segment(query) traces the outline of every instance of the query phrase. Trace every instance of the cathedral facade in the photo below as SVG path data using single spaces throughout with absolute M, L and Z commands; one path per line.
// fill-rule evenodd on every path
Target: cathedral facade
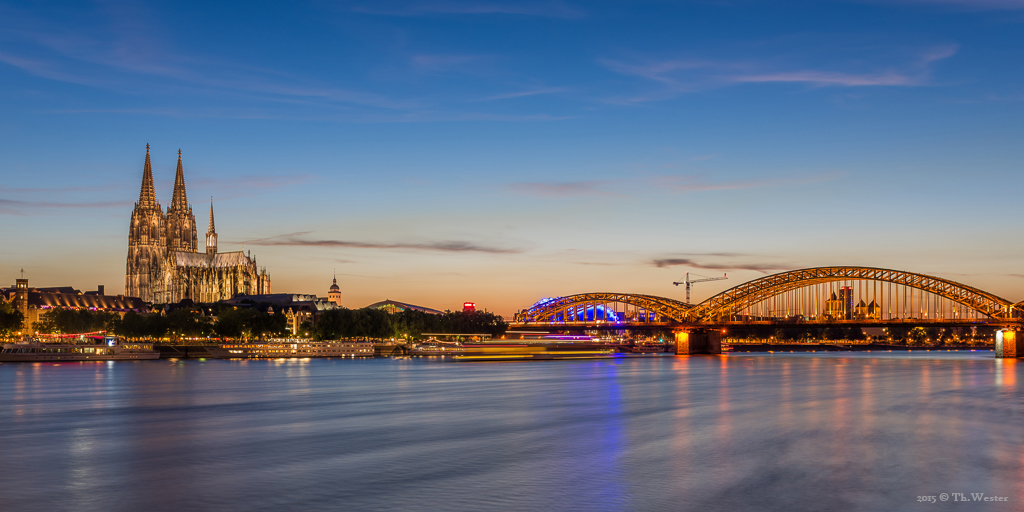
M 214 302 L 230 298 L 238 294 L 271 294 L 271 280 L 266 268 L 258 268 L 255 258 L 240 251 L 218 253 L 212 199 L 204 253 L 198 252 L 196 223 L 192 208 L 187 200 L 180 149 L 171 204 L 164 212 L 156 197 L 148 144 L 147 144 L 143 178 L 139 199 L 134 208 L 129 229 L 126 275 L 126 295 L 152 303 L 175 303 L 187 299 L 197 302 Z

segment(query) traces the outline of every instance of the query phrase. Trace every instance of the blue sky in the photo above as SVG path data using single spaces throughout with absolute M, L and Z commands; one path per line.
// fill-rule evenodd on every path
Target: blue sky
M 128 219 L 139 188 L 146 142 L 151 144 L 159 200 L 169 204 L 176 154 L 182 148 L 189 195 L 201 227 L 213 195 L 222 250 L 250 249 L 272 273 L 275 290 L 324 294 L 335 270 L 350 308 L 386 298 L 455 309 L 466 299 L 507 315 L 546 296 L 593 291 L 633 292 L 682 297 L 671 283 L 687 271 L 710 275 L 729 271 L 731 280 L 697 285 L 695 300 L 765 273 L 819 265 L 868 265 L 929 273 L 972 284 L 1014 300 L 1024 299 L 1024 242 L 1019 241 L 1024 123 L 1024 0 L 582 2 L 432 1 L 296 2 L 0 3 L 0 236 L 4 240 L 0 271 L 12 283 L 21 267 L 34 284 L 123 290 Z

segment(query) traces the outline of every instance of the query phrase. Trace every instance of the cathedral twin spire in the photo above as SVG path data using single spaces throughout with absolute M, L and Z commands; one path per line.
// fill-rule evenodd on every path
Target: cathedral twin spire
M 169 233 L 171 240 L 172 249 L 178 249 L 195 250 L 194 218 L 191 214 L 191 209 L 188 203 L 182 163 L 182 153 L 179 148 L 175 180 L 171 203 L 167 213 L 172 219 L 172 223 L 181 225 L 173 226 L 177 232 Z M 140 209 L 154 209 L 161 210 L 156 198 L 149 144 L 147 143 L 143 177 L 138 205 Z M 209 225 L 207 235 L 207 253 L 217 253 L 217 237 L 214 220 L 213 201 L 211 196 Z M 192 231 L 192 242 L 189 248 L 188 237 L 187 231 Z M 184 228 L 184 233 L 180 232 Z
M 144 168 L 144 173 L 139 200 L 139 207 L 144 208 L 152 209 L 154 208 L 159 209 L 159 205 L 156 200 L 153 176 L 150 157 L 150 147 L 148 143 L 146 146 L 146 154 Z M 180 169 L 180 160 L 179 162 L 179 171 Z
M 144 169 L 143 183 L 141 188 L 138 209 L 143 210 L 159 210 L 163 217 L 164 227 L 160 230 L 166 234 L 166 242 L 168 250 L 179 251 L 196 252 L 197 246 L 197 241 L 195 219 L 187 199 L 180 148 L 179 150 L 175 181 L 171 203 L 164 215 L 159 204 L 156 199 L 151 161 L 149 151 L 150 147 L 148 143 Z
M 171 207 L 172 210 L 187 210 L 189 206 L 188 204 L 184 180 L 181 156 L 181 150 L 179 149 L 178 154 L 178 158 L 175 181 L 172 198 Z
M 181 153 L 179 148 L 174 187 L 170 206 L 164 210 L 156 198 L 149 145 L 147 143 L 143 178 L 138 202 L 133 210 L 129 230 L 126 269 L 126 291 L 128 295 L 155 303 L 174 303 L 186 299 L 208 302 L 229 298 L 239 293 L 246 294 L 270 293 L 270 278 L 265 268 L 259 269 L 254 258 L 239 253 L 225 258 L 217 256 L 217 237 L 211 196 L 209 227 L 206 237 L 206 255 L 198 255 L 196 218 L 187 198 Z
M 143 208 L 159 208 L 159 204 L 156 199 L 155 189 L 150 154 L 150 146 L 147 142 L 143 178 L 140 193 L 139 202 L 139 206 Z M 179 148 L 175 181 L 170 210 L 176 210 L 185 211 L 189 209 L 183 173 L 183 169 L 181 157 L 181 151 Z

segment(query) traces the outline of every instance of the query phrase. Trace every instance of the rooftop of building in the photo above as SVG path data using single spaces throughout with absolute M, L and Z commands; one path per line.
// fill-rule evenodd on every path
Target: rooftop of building
M 395 309 L 399 311 L 412 310 L 432 314 L 443 314 L 443 312 L 438 310 L 421 306 L 395 301 L 389 299 L 368 305 L 366 308 L 391 309 Z
M 238 295 L 223 302 L 232 305 L 261 304 L 262 303 L 270 304 L 276 308 L 286 308 L 290 307 L 296 309 L 318 310 L 335 309 L 337 304 L 311 294 L 277 293 L 271 294 L 249 295 Z
M 82 292 L 70 286 L 52 287 L 28 288 L 27 306 L 41 309 L 56 308 L 89 309 L 117 311 L 127 311 L 148 312 L 151 308 L 139 298 L 120 295 L 103 295 L 98 291 Z M 15 287 L 0 289 L 0 292 L 6 297 L 12 298 L 16 293 Z
M 213 254 L 202 252 L 171 251 L 176 267 L 201 267 L 218 268 L 243 266 L 252 264 L 252 260 L 242 251 L 224 252 Z

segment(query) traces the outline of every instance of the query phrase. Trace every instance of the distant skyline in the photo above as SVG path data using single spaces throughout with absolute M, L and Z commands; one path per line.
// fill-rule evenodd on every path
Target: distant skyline
M 543 297 L 595 291 L 645 293 L 683 299 L 684 290 L 671 284 L 688 271 L 731 278 L 694 286 L 694 302 L 767 273 L 814 266 L 857 265 L 892 268 L 949 278 L 1018 301 L 1024 299 L 1024 248 L 1017 205 L 1024 180 L 1024 0 L 819 1 L 779 4 L 748 1 L 379 1 L 278 4 L 242 3 L 0 2 L 0 238 L 0 284 L 12 285 L 22 267 L 33 286 L 106 287 L 107 294 L 123 292 L 129 217 L 139 192 L 146 144 L 150 143 L 158 200 L 168 206 L 179 147 L 196 222 L 205 233 L 209 198 L 214 197 L 220 251 L 247 249 L 271 271 L 274 292 L 326 294 L 335 270 L 348 308 L 390 299 L 441 309 L 459 309 L 465 300 L 507 316 Z

